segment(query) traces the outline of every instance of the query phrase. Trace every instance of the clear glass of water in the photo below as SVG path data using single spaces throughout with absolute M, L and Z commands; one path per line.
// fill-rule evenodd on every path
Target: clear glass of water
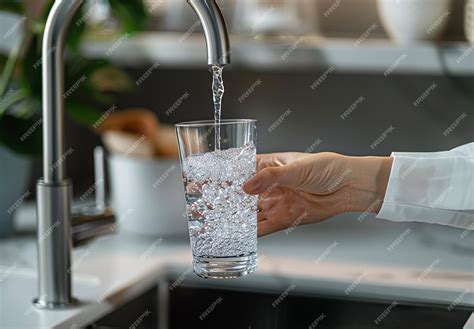
M 253 176 L 256 170 L 256 120 L 240 119 L 238 120 L 222 120 L 218 126 L 213 120 L 207 121 L 184 122 L 176 125 L 183 177 L 187 216 L 193 259 L 193 270 L 199 276 L 205 278 L 230 278 L 243 276 L 256 271 L 257 253 L 257 197 L 248 195 L 242 189 L 242 184 Z M 216 148 L 220 136 L 220 147 Z

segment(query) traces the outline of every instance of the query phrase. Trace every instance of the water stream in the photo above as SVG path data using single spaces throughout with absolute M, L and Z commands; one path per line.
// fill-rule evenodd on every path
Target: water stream
M 221 147 L 221 138 L 220 134 L 221 126 L 220 128 L 221 120 L 221 110 L 222 100 L 224 92 L 224 86 L 222 73 L 223 71 L 223 66 L 219 65 L 212 65 L 211 67 L 213 80 L 212 83 L 212 87 L 214 107 L 215 134 L 215 150 L 219 150 Z

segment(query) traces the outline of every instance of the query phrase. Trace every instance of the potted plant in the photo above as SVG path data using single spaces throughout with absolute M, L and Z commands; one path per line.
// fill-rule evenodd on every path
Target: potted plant
M 39 6 L 39 2 L 21 1 L 0 1 L 0 12 L 17 15 L 17 27 L 21 26 L 22 30 L 11 42 L 16 44 L 12 50 L 4 54 L 0 54 L 0 236 L 8 235 L 13 231 L 12 214 L 31 193 L 27 188 L 31 166 L 31 158 L 41 154 L 42 142 L 42 106 L 41 102 L 42 84 L 41 67 L 42 63 L 41 48 L 41 41 L 48 13 L 54 1 L 46 0 L 35 11 L 37 15 L 27 14 L 29 5 Z M 76 90 L 65 98 L 66 113 L 75 121 L 82 124 L 91 125 L 99 119 L 101 114 L 94 105 L 102 104 L 105 109 L 113 103 L 113 93 L 128 91 L 133 85 L 125 73 L 115 67 L 107 59 L 90 59 L 83 56 L 80 50 L 81 43 L 90 31 L 86 22 L 87 18 L 83 11 L 78 10 L 70 26 L 66 42 L 65 71 L 65 85 L 70 86 L 82 79 Z M 111 11 L 120 26 L 118 33 L 132 33 L 143 29 L 147 16 L 141 0 L 110 1 Z M 12 28 L 3 36 L 11 37 Z

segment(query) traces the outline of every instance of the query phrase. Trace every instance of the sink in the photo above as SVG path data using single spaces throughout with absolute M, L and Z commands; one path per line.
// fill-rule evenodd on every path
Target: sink
M 251 329 L 255 328 L 284 329 L 289 328 L 293 329 L 302 328 L 318 329 L 329 328 L 334 329 L 365 328 L 397 328 L 462 329 L 473 310 L 457 306 L 449 311 L 446 305 L 424 304 L 390 300 L 336 297 L 311 293 L 296 293 L 289 284 L 285 289 L 262 289 L 245 285 L 235 280 L 209 280 L 197 279 L 187 271 L 180 276 L 172 275 L 164 277 L 148 291 L 99 320 L 88 328 L 147 328 L 170 329 L 195 328 L 236 328 Z

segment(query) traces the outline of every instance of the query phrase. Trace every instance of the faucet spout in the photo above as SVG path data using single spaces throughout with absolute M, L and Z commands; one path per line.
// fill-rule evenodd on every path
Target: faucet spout
M 224 65 L 230 63 L 230 46 L 227 28 L 224 18 L 220 9 L 214 0 L 187 0 L 199 18 L 204 30 L 207 48 L 208 62 L 209 65 Z

